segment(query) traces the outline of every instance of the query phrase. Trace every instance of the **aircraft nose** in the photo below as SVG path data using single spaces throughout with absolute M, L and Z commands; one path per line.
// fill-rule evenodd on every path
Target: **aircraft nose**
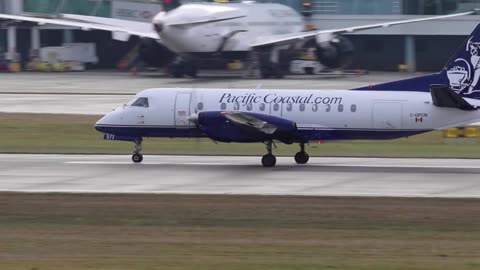
M 155 22 L 154 24 L 154 28 L 157 33 L 161 33 L 163 30 L 163 24 L 164 26 L 163 22 Z
M 157 33 L 161 33 L 164 29 L 164 27 L 165 21 L 164 23 L 165 17 L 165 12 L 160 12 L 160 13 L 156 15 L 153 19 L 152 23 L 154 28 Z
M 107 129 L 113 125 L 117 125 L 120 124 L 122 118 L 121 116 L 121 112 L 117 110 L 114 111 L 109 113 L 104 116 L 95 123 L 95 129 L 98 131 L 103 132 L 107 132 Z
M 106 119 L 108 116 L 108 114 L 106 115 L 100 119 L 95 123 L 95 129 L 100 132 L 104 132 L 105 130 L 105 124 L 107 123 L 107 119 Z

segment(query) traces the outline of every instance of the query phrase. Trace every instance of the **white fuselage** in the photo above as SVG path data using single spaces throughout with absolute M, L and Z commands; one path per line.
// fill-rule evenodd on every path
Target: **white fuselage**
M 304 22 L 302 16 L 297 12 L 288 6 L 277 4 L 249 4 L 243 3 L 231 4 L 203 3 L 201 4 L 185 4 L 165 14 L 158 15 L 153 21 L 161 21 L 163 25 L 163 29 L 159 34 L 163 44 L 173 51 L 180 54 L 185 53 L 209 53 L 216 52 L 226 36 L 231 35 L 225 43 L 223 47 L 223 51 L 249 51 L 251 42 L 257 38 L 267 35 L 277 35 L 301 32 L 304 28 Z M 172 24 L 193 21 L 198 21 L 236 16 L 244 16 L 234 19 L 224 20 L 222 21 L 185 26 L 169 26 Z
M 353 131 L 380 131 L 385 132 L 426 131 L 451 127 L 475 122 L 480 119 L 480 111 L 464 111 L 454 108 L 441 108 L 433 105 L 430 93 L 425 92 L 381 91 L 327 90 L 268 90 L 246 89 L 150 89 L 139 92 L 130 103 L 115 110 L 97 122 L 97 126 L 137 129 L 145 128 L 194 129 L 196 124 L 189 121 L 189 117 L 200 112 L 217 111 L 237 111 L 275 116 L 295 122 L 299 130 L 318 131 L 332 130 Z M 134 101 L 142 97 L 148 99 L 148 107 L 131 106 Z M 306 140 L 329 139 L 337 139 L 310 135 Z M 470 104 L 480 106 L 480 101 L 472 99 L 466 99 Z M 378 138 L 374 136 L 370 139 Z

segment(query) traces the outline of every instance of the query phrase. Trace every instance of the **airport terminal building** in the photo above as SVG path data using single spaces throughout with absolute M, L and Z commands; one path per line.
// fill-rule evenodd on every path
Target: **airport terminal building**
M 365 31 L 347 35 L 357 49 L 350 69 L 383 70 L 398 70 L 399 66 L 405 67 L 410 71 L 432 71 L 440 69 L 472 30 L 480 21 L 480 16 L 471 15 L 447 19 Z M 297 0 L 260 0 L 256 2 L 274 2 L 288 5 L 305 14 L 306 22 L 312 24 L 318 29 L 329 29 L 357 25 L 361 25 L 420 17 L 424 15 L 447 14 L 480 8 L 480 0 L 311 0 L 307 1 Z M 62 27 L 46 25 L 38 26 L 4 23 L 0 32 L 0 51 L 6 52 L 7 57 L 11 57 L 10 52 L 18 53 L 21 62 L 27 61 L 31 52 L 46 46 L 58 46 L 64 43 L 79 42 L 95 42 L 99 59 L 98 67 L 114 67 L 133 45 L 135 41 L 124 42 L 113 40 L 110 33 L 98 31 L 84 31 Z M 150 21 L 161 8 L 159 0 L 0 0 L 0 12 L 12 14 L 49 14 L 68 13 L 145 21 Z M 217 2 L 228 2 L 228 0 L 217 0 Z

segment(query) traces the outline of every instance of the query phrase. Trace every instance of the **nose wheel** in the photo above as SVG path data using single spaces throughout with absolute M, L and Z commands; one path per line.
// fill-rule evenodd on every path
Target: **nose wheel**
M 132 156 L 132 161 L 135 163 L 141 163 L 143 160 L 143 155 L 141 154 L 142 148 L 142 139 L 140 138 L 139 140 L 135 141 L 135 148 L 134 152 Z
M 132 156 L 132 161 L 136 163 L 139 163 L 143 161 L 143 155 L 139 153 L 134 153 Z
M 276 164 L 276 158 L 272 153 L 272 145 L 273 143 L 270 139 L 270 141 L 265 142 L 268 153 L 262 157 L 262 165 L 265 167 L 274 167 Z
M 305 152 L 305 147 L 304 143 L 300 143 L 300 148 L 301 148 L 300 152 L 296 153 L 295 157 L 294 158 L 297 164 L 305 164 L 309 161 L 309 157 L 308 153 Z

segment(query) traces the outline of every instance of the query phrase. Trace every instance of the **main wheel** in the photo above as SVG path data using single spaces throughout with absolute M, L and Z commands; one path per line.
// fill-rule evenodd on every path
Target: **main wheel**
M 307 67 L 304 69 L 306 74 L 309 75 L 313 75 L 314 73 L 314 68 L 312 67 Z
M 175 64 L 171 66 L 171 73 L 174 78 L 179 78 L 183 77 L 185 72 L 184 71 L 184 67 L 180 64 Z
M 274 167 L 276 163 L 276 157 L 274 155 L 270 154 L 267 154 L 262 157 L 262 165 L 265 167 Z
M 276 67 L 273 72 L 274 73 L 274 77 L 277 79 L 282 79 L 284 76 L 284 74 L 280 67 Z
M 136 153 L 132 155 L 132 161 L 136 163 L 139 163 L 143 161 L 143 155 L 139 153 Z
M 186 66 L 185 69 L 185 74 L 190 77 L 192 78 L 196 78 L 197 76 L 197 74 L 198 70 L 196 66 L 192 65 L 190 66 Z
M 296 153 L 295 157 L 294 157 L 297 164 L 305 164 L 307 163 L 309 159 L 309 155 L 305 152 L 300 152 Z
M 260 71 L 261 78 L 265 79 L 270 78 L 271 74 L 269 70 L 266 68 L 261 68 Z

